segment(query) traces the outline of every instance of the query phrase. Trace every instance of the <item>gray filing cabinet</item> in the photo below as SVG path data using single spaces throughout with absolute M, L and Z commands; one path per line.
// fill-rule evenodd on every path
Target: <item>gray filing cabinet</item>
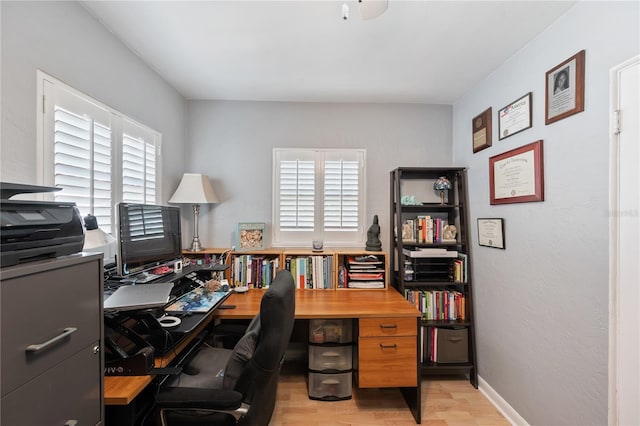
M 104 417 L 103 392 L 103 353 L 102 349 L 103 321 L 102 299 L 103 295 L 103 265 L 102 254 L 78 254 L 34 262 L 0 269 L 0 357 L 1 398 L 0 403 L 0 425 L 102 425 Z

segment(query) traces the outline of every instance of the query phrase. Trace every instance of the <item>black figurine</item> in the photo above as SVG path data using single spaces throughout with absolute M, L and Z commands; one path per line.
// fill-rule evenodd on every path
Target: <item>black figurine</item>
M 367 236 L 366 249 L 368 251 L 382 251 L 382 246 L 381 242 L 379 238 L 380 232 L 380 227 L 378 223 L 378 216 L 374 214 L 373 224 L 369 228 L 367 232 Z

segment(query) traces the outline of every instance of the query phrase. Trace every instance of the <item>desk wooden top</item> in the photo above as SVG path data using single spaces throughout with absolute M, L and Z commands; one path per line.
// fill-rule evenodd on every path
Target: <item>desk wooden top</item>
M 409 317 L 421 317 L 420 312 L 395 290 L 357 290 L 353 289 L 337 290 L 305 290 L 297 289 L 296 294 L 296 302 L 295 315 L 296 319 L 339 318 Z M 128 405 L 147 386 L 151 383 L 153 376 L 106 376 L 104 380 L 104 400 L 106 405 Z M 195 337 L 210 321 L 213 316 L 219 319 L 251 319 L 258 313 L 262 296 L 266 290 L 256 289 L 251 289 L 245 293 L 233 293 L 222 305 L 236 305 L 235 309 L 216 309 L 211 317 L 198 326 L 190 336 Z M 174 352 L 156 360 L 156 367 L 166 366 L 178 353 L 184 349 L 191 339 L 186 339 Z
M 296 319 L 333 318 L 356 318 L 379 317 L 420 317 L 420 312 L 395 290 L 354 290 L 350 289 L 340 290 L 305 290 L 297 289 L 296 294 L 296 300 L 295 315 Z M 235 309 L 217 309 L 214 314 L 218 319 L 249 319 L 254 317 L 259 310 L 261 298 L 265 290 L 251 289 L 245 293 L 233 293 L 222 305 L 236 305 Z

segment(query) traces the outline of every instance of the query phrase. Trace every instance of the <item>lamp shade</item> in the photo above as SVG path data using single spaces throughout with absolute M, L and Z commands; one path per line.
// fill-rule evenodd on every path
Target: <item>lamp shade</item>
M 451 183 L 446 177 L 442 176 L 441 176 L 434 182 L 433 189 L 436 190 L 448 190 L 452 188 L 452 184 Z
M 209 181 L 208 176 L 202 174 L 190 173 L 185 173 L 182 178 L 180 183 L 173 196 L 169 199 L 169 203 L 186 204 L 201 204 L 218 203 L 219 199 L 215 193 Z

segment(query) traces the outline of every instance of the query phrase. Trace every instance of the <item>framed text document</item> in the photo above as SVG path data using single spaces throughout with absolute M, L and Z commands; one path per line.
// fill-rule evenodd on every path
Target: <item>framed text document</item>
M 500 204 L 544 201 L 543 159 L 542 140 L 535 142 L 489 158 L 490 188 L 490 204 Z

